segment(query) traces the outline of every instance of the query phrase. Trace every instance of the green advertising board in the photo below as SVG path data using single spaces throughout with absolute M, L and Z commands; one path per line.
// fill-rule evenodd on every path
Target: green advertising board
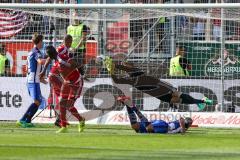
M 221 75 L 221 69 L 222 71 L 221 62 L 221 44 L 219 43 L 196 43 L 198 42 L 191 43 L 187 42 L 189 43 L 184 43 L 187 58 L 191 61 L 192 65 L 192 71 L 190 72 L 191 76 L 202 77 L 215 78 L 219 78 Z M 240 55 L 240 43 L 226 43 L 225 45 L 224 58 L 224 66 L 223 64 L 224 76 L 226 78 L 236 78 L 240 77 L 240 63 L 239 59 Z

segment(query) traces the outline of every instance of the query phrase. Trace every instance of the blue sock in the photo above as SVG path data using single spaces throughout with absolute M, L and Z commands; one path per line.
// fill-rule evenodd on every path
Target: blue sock
M 144 122 L 145 126 L 148 126 L 150 123 L 146 117 L 141 113 L 135 105 L 132 107 L 132 109 L 137 115 L 141 122 Z
M 25 114 L 23 116 L 20 120 L 23 121 L 27 121 L 25 122 L 30 123 L 32 118 L 37 111 L 38 110 L 38 106 L 34 103 L 32 103 L 29 107 Z
M 137 122 L 137 118 L 133 110 L 127 105 L 126 106 L 127 110 L 129 119 L 131 124 L 132 126 L 132 124 L 136 124 Z
M 34 116 L 37 111 L 39 106 L 38 106 L 34 103 L 33 102 L 29 115 L 26 120 L 27 123 L 31 123 L 31 120 L 33 116 Z
M 32 105 L 35 103 L 32 103 L 28 108 L 27 110 L 20 120 L 21 121 L 26 121 L 27 117 L 28 116 L 30 111 L 31 111 Z

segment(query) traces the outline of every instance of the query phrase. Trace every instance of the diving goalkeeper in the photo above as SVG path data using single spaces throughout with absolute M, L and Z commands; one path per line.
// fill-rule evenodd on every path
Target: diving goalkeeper
M 137 89 L 142 92 L 150 95 L 162 101 L 166 102 L 170 104 L 197 104 L 199 111 L 201 111 L 205 108 L 206 104 L 211 106 L 214 102 L 206 97 L 202 99 L 196 99 L 189 95 L 178 91 L 177 89 L 170 84 L 163 81 L 157 78 L 150 76 L 146 75 L 143 71 L 138 68 L 135 67 L 131 64 L 125 63 L 121 64 L 117 64 L 113 62 L 113 60 L 109 57 L 104 58 L 104 63 L 112 78 L 115 83 L 120 84 L 127 84 L 131 85 Z M 118 70 L 126 71 L 127 75 L 128 76 L 123 76 L 119 77 L 114 73 Z

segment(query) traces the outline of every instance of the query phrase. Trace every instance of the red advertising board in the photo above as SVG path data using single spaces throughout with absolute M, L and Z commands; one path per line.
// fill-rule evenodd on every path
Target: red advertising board
M 26 73 L 27 56 L 29 52 L 30 52 L 33 46 L 34 45 L 30 42 L 6 42 L 7 56 L 10 61 L 12 74 L 15 75 L 25 75 Z
M 132 45 L 131 41 L 129 41 L 129 26 L 128 22 L 112 22 L 114 23 L 110 23 L 107 28 L 107 44 L 105 49 L 111 53 L 113 54 L 120 53 L 128 53 L 128 50 Z

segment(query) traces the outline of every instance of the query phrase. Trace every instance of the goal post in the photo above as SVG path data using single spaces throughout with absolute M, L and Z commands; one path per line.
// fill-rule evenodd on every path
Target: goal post
M 73 20 L 77 19 L 87 27 L 86 56 L 87 70 L 86 75 L 90 80 L 85 82 L 82 94 L 76 103 L 76 108 L 89 118 L 89 123 L 117 124 L 128 124 L 124 106 L 116 101 L 117 97 L 124 94 L 132 97 L 134 103 L 138 105 L 151 120 L 158 118 L 167 120 L 176 119 L 177 116 L 193 116 L 196 125 L 202 126 L 239 127 L 240 123 L 240 118 L 237 113 L 240 109 L 240 99 L 239 95 L 240 89 L 240 63 L 239 59 L 240 53 L 240 28 L 239 15 L 240 7 L 235 3 L 201 4 L 103 4 L 8 4 L 1 3 L 0 8 L 0 15 L 5 17 L 0 22 L 0 43 L 5 45 L 6 53 L 10 63 L 10 74 L 3 74 L 0 78 L 0 114 L 1 120 L 17 120 L 22 114 L 31 101 L 25 85 L 26 68 L 26 57 L 33 46 L 31 42 L 31 35 L 36 32 L 45 35 L 44 44 L 57 46 L 61 44 L 67 32 L 67 27 L 72 24 Z M 100 55 L 111 56 L 114 61 L 128 61 L 145 71 L 147 75 L 153 76 L 173 85 L 181 92 L 189 94 L 195 98 L 199 99 L 207 97 L 213 100 L 213 105 L 207 105 L 203 112 L 199 112 L 196 104 L 186 105 L 179 105 L 177 109 L 135 89 L 128 85 L 114 83 L 104 66 L 100 69 L 91 61 Z M 190 61 L 192 67 L 189 71 L 189 76 L 169 76 L 170 60 L 175 54 L 177 46 L 183 46 L 186 58 Z M 41 109 L 45 107 L 49 93 L 49 85 L 41 85 L 42 93 L 46 102 Z M 50 118 L 42 118 L 36 118 L 36 122 L 50 122 Z M 48 111 L 42 112 L 42 116 L 48 115 Z M 118 76 L 126 74 L 122 71 Z

